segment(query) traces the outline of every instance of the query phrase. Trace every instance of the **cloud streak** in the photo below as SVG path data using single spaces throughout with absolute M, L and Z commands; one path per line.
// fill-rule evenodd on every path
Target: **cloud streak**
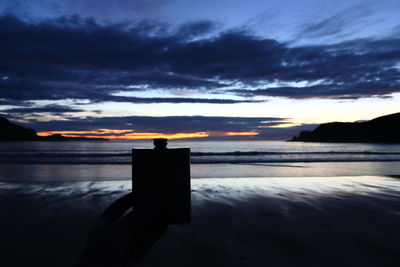
M 195 138 L 218 139 L 252 139 L 256 140 L 279 139 L 289 139 L 301 130 L 312 129 L 316 125 L 302 125 L 293 127 L 291 121 L 285 118 L 267 117 L 254 117 L 250 118 L 242 117 L 215 117 L 193 116 L 174 116 L 162 117 L 140 116 L 127 116 L 123 117 L 106 117 L 96 118 L 92 117 L 84 118 L 71 118 L 65 120 L 40 121 L 31 119 L 24 123 L 23 126 L 35 129 L 42 135 L 57 134 L 62 134 L 68 136 L 74 136 L 101 137 L 113 139 L 149 139 L 157 137 L 176 138 Z
M 24 114 L 38 113 L 42 113 L 61 114 L 71 112 L 80 112 L 84 111 L 83 109 L 73 108 L 65 106 L 58 105 L 52 104 L 54 105 L 46 105 L 42 107 L 38 107 L 18 108 L 14 108 L 2 110 L 3 113 L 11 113 L 11 114 L 15 113 Z
M 297 36 L 297 38 L 304 39 L 318 39 L 330 37 L 337 37 L 341 35 L 353 33 L 357 28 L 361 27 L 365 27 L 370 15 L 373 14 L 373 9 L 375 8 L 372 2 L 364 3 L 355 5 L 338 12 L 336 14 L 326 17 L 324 17 L 308 24 L 301 26 Z

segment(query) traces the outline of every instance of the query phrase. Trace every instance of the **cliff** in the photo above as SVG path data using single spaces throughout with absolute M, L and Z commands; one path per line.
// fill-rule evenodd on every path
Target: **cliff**
M 57 134 L 49 136 L 41 137 L 43 136 L 38 136 L 35 130 L 22 127 L 11 122 L 5 118 L 0 117 L 0 141 L 83 141 L 87 140 L 88 141 L 102 141 L 107 140 L 102 138 L 96 138 L 74 137 L 67 137 Z
M 351 123 L 335 122 L 322 124 L 312 131 L 302 131 L 297 137 L 293 137 L 292 141 L 313 142 L 360 142 L 383 143 L 400 143 L 400 113 L 396 113 L 376 118 L 366 122 L 357 122 Z

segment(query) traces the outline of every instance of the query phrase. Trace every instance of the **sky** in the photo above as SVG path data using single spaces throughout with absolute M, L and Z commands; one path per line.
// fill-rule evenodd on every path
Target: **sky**
M 219 1 L 199 0 L 32 0 L 28 1 L 2 0 L 0 6 L 0 115 L 20 124 L 37 130 L 41 136 L 58 133 L 68 136 L 97 136 L 112 139 L 150 139 L 156 137 L 200 139 L 286 140 L 302 130 L 312 129 L 321 123 L 336 121 L 361 121 L 400 111 L 400 0 L 369 1 L 285 0 L 223 0 Z

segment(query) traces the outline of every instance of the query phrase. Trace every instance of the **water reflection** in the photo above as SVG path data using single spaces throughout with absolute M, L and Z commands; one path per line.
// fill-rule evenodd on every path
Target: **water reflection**
M 150 252 L 141 266 L 160 266 L 167 262 L 172 266 L 191 266 L 204 259 L 204 255 L 210 255 L 204 266 L 243 266 L 244 258 L 249 266 L 265 266 L 266 254 L 272 266 L 343 266 L 343 261 L 348 266 L 381 266 L 382 261 L 387 266 L 398 266 L 399 258 L 398 254 L 400 213 L 400 182 L 398 178 L 378 176 L 361 176 L 355 177 L 243 178 L 192 179 L 192 223 L 184 225 L 170 227 L 166 235 Z M 5 263 L 34 262 L 39 266 L 62 266 L 54 263 L 43 264 L 56 256 L 57 260 L 72 261 L 80 250 L 70 250 L 82 245 L 90 225 L 112 201 L 131 190 L 131 181 L 111 181 L 85 182 L 0 183 L 0 212 L 4 218 L 0 223 L 0 235 L 6 240 L 13 240 L 19 245 L 18 256 L 10 245 L 1 248 L 5 255 L 14 255 Z M 48 244 L 52 244 L 54 251 L 48 249 Z M 26 241 L 33 240 L 32 245 Z
M 363 195 L 382 194 L 396 195 L 400 194 L 400 178 L 385 176 L 341 176 L 337 177 L 290 177 L 268 178 L 210 178 L 192 179 L 192 193 L 196 198 L 196 195 L 201 194 L 203 198 L 209 198 L 214 200 L 230 198 L 234 199 L 238 199 L 259 197 L 298 198 L 296 199 L 305 198 L 351 194 Z M 13 190 L 30 194 L 52 194 L 65 195 L 103 193 L 110 192 L 119 193 L 124 193 L 131 190 L 131 181 L 87 181 L 81 182 L 77 182 L 50 182 L 8 183 L 6 182 L 0 183 L 0 190 Z

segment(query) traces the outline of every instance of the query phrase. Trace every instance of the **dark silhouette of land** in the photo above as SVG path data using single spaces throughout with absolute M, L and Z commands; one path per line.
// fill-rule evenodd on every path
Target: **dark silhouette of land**
M 382 143 L 400 143 L 400 113 L 396 113 L 376 118 L 366 122 L 354 122 L 352 123 L 336 122 L 322 124 L 312 131 L 302 131 L 296 138 L 296 136 L 290 141 L 315 142 L 359 142 Z
M 66 137 L 59 134 L 54 134 L 50 136 L 38 136 L 35 130 L 23 127 L 18 125 L 11 122 L 7 118 L 0 117 L 0 141 L 82 141 L 86 140 L 95 141 L 103 141 L 108 139 L 100 138 L 96 138 L 74 137 Z

